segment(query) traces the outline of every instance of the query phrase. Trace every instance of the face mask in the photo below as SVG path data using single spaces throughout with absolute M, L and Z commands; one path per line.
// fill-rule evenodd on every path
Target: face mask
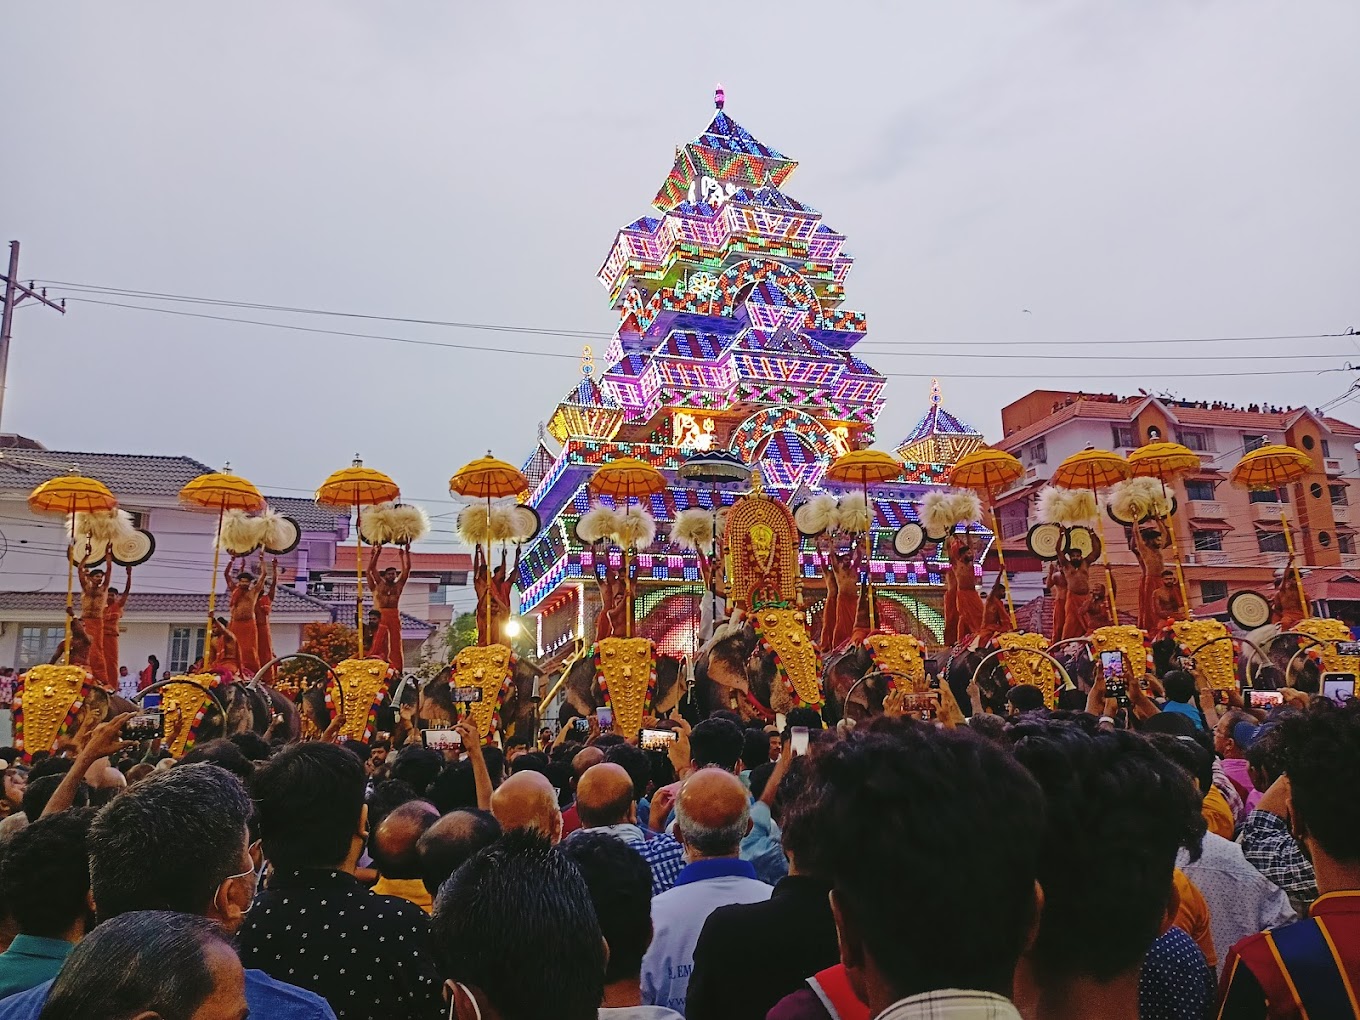
M 455 986 L 463 991 L 472 1005 L 475 1013 L 476 1020 L 482 1020 L 482 1016 L 479 1003 L 476 998 L 468 987 L 459 982 L 454 982 Z M 448 1020 L 456 1020 L 456 996 L 450 996 L 448 1015 Z

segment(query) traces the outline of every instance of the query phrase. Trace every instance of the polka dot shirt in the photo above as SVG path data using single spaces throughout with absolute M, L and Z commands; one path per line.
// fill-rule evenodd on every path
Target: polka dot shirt
M 428 1020 L 442 1015 L 442 986 L 429 951 L 429 921 L 423 910 L 405 900 L 374 894 L 350 874 L 322 869 L 277 873 L 259 894 L 239 935 L 240 956 L 246 968 L 258 968 L 279 980 L 314 991 L 326 999 L 339 1020 L 401 1020 L 412 1017 Z
M 1178 927 L 1172 927 L 1154 941 L 1144 960 L 1139 982 L 1139 1020 L 1204 1020 L 1213 1004 L 1215 993 L 1214 976 L 1202 951 L 1191 936 Z

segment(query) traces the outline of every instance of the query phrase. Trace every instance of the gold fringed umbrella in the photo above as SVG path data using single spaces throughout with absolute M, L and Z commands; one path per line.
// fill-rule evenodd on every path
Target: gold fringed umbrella
M 488 450 L 486 455 L 464 465 L 450 478 L 449 487 L 451 494 L 470 499 L 486 500 L 489 520 L 491 500 L 516 496 L 527 491 L 530 485 L 524 474 L 510 463 L 494 458 Z M 486 632 L 489 643 L 496 643 L 491 631 L 492 624 L 491 559 L 491 540 L 486 540 Z
M 1107 451 L 1088 448 L 1069 457 L 1059 464 L 1050 479 L 1050 484 L 1064 489 L 1089 489 L 1095 497 L 1099 488 L 1107 488 L 1129 477 L 1130 469 L 1128 462 L 1117 454 Z M 1117 623 L 1117 610 L 1114 593 L 1114 588 L 1103 529 L 1103 518 L 1098 514 L 1097 523 L 1101 540 L 1101 560 L 1105 571 L 1107 601 L 1111 620 Z
M 1167 483 L 1200 469 L 1201 462 L 1198 454 L 1181 444 L 1169 442 L 1150 443 L 1132 451 L 1127 459 L 1133 477 L 1156 477 L 1161 483 L 1164 498 L 1167 494 Z M 1182 613 L 1185 620 L 1190 618 L 1190 607 L 1182 562 L 1179 552 L 1174 521 L 1168 521 L 1177 576 L 1182 602 Z
M 1264 490 L 1277 489 L 1300 479 L 1312 468 L 1311 458 L 1295 448 L 1279 444 L 1270 444 L 1248 453 L 1235 465 L 1230 474 L 1230 480 L 1233 484 L 1252 490 Z M 1305 618 L 1309 618 L 1311 614 L 1297 565 L 1291 532 L 1286 514 L 1286 503 L 1280 502 L 1280 519 L 1297 591 Z
M 637 458 L 624 457 L 616 459 L 597 468 L 588 484 L 590 493 L 595 496 L 608 495 L 617 502 L 622 501 L 626 503 L 636 499 L 640 500 L 658 492 L 664 491 L 668 484 L 664 476 L 653 466 Z M 631 638 L 633 619 L 631 564 L 631 543 L 623 543 L 626 609 L 625 636 Z
M 399 500 L 400 494 L 399 486 L 388 476 L 376 470 L 364 467 L 361 459 L 356 455 L 350 467 L 332 473 L 315 492 L 315 500 L 319 505 L 348 510 L 353 508 L 355 516 L 356 562 L 356 596 L 357 658 L 362 659 L 364 655 L 363 585 L 363 541 L 360 523 L 360 507 Z M 393 640 L 400 641 L 400 634 L 393 635 Z
M 995 507 L 995 495 L 1024 476 L 1024 467 L 1018 459 L 1005 451 L 983 448 L 966 455 L 950 468 L 949 485 L 976 491 L 988 502 L 1004 591 L 1012 630 L 1018 630 L 1010 587 L 1005 565 L 1002 535 Z
M 868 490 L 869 484 L 879 484 L 900 478 L 904 465 L 886 452 L 871 449 L 851 450 L 839 457 L 828 466 L 824 475 L 826 479 L 842 484 L 859 483 L 863 489 L 869 518 L 865 536 L 865 581 L 869 612 L 869 625 L 872 630 L 876 625 L 871 568 L 874 509 Z
M 96 480 L 73 473 L 48 480 L 35 488 L 28 496 L 28 504 L 34 512 L 69 514 L 71 523 L 71 549 L 68 555 L 68 572 L 66 596 L 66 615 L 63 665 L 69 665 L 71 644 L 71 618 L 73 606 L 73 586 L 75 530 L 75 513 L 112 512 L 117 506 L 117 500 L 106 486 Z
M 182 488 L 179 494 L 180 501 L 189 506 L 217 512 L 218 520 L 216 535 L 220 535 L 223 516 L 227 510 L 239 510 L 250 513 L 265 509 L 265 499 L 251 482 L 230 472 L 229 463 L 223 471 L 204 474 L 193 479 Z M 205 634 L 204 665 L 212 665 L 212 628 L 214 617 L 217 576 L 221 543 L 215 539 L 212 577 L 210 584 L 207 629 Z

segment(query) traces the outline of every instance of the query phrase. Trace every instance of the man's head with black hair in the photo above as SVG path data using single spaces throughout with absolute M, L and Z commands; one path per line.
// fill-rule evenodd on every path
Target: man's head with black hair
M 88 904 L 90 884 L 87 836 L 94 814 L 93 809 L 74 809 L 36 820 L 8 838 L 0 855 L 0 900 L 16 923 L 20 934 L 50 939 L 76 941 L 93 925 L 94 920 Z
M 1324 875 L 1360 869 L 1360 811 L 1356 810 L 1355 795 L 1360 786 L 1360 703 L 1353 701 L 1343 708 L 1322 700 L 1307 711 L 1280 724 L 1286 774 L 1289 780 L 1290 819 L 1297 838 L 1305 845 L 1317 869 L 1320 893 L 1333 892 L 1338 888 L 1325 888 Z M 1331 867 L 1320 867 L 1324 861 Z
M 513 831 L 463 864 L 440 889 L 431 926 L 433 948 L 459 1020 L 494 1014 L 502 1020 L 597 1020 L 604 987 L 606 950 L 589 891 L 576 867 L 535 832 Z
M 633 781 L 635 801 L 647 796 L 652 784 L 652 771 L 651 762 L 646 752 L 635 746 L 626 743 L 610 747 L 606 752 L 605 761 L 622 766 Z
M 1167 734 L 1149 734 L 1144 738 L 1163 755 L 1183 770 L 1196 784 L 1201 795 L 1207 795 L 1213 783 L 1214 756 L 1190 737 L 1174 736 Z
M 391 779 L 406 782 L 419 796 L 423 796 L 444 767 L 445 762 L 442 754 L 418 743 L 407 745 L 400 750 L 394 759 L 389 759 L 390 765 L 389 774 Z
M 242 923 L 253 889 L 253 873 L 248 884 L 223 892 L 223 883 L 251 869 L 247 843 L 252 804 L 241 781 L 229 772 L 207 763 L 162 770 L 131 786 L 98 812 L 88 835 L 91 888 L 100 919 L 138 910 L 169 910 L 215 917 L 232 931 Z
M 1167 672 L 1162 681 L 1168 701 L 1185 704 L 1192 703 L 1196 693 L 1196 681 L 1192 674 L 1183 670 L 1172 670 Z
M 1046 707 L 1042 692 L 1038 687 L 1030 684 L 1017 684 L 1010 689 L 1006 696 L 1006 701 L 1012 712 L 1018 714 L 1042 710 Z
M 790 810 L 794 853 L 812 855 L 808 866 L 824 872 L 833 882 L 832 904 L 841 941 L 841 956 L 857 992 L 875 1014 L 900 998 L 942 988 L 985 990 L 1008 996 L 1018 959 L 1030 941 L 1038 909 L 1035 881 L 1043 824 L 1043 798 L 1036 783 L 1005 750 L 968 732 L 913 725 L 872 732 L 857 731 L 809 756 L 807 785 Z M 965 901 L 957 884 L 939 878 L 946 866 L 965 878 Z
M 761 730 L 745 729 L 743 733 L 744 742 L 741 758 L 744 769 L 754 770 L 770 762 L 770 742 L 766 734 Z
M 639 990 L 642 959 L 652 939 L 651 904 L 652 877 L 650 868 L 640 854 L 619 839 L 604 833 L 579 832 L 561 845 L 559 852 L 575 865 L 586 883 L 603 937 L 608 947 L 608 961 L 604 976 L 606 986 L 626 981 L 634 992 Z
M 1028 958 L 1035 996 L 1059 995 L 1076 980 L 1103 984 L 1137 971 L 1150 946 L 1158 935 L 1171 897 L 1177 851 L 1183 847 L 1197 857 L 1206 827 L 1201 811 L 1202 796 L 1188 775 L 1138 735 L 1125 731 L 1091 733 L 1074 725 L 1031 718 L 1010 728 L 1016 759 L 1029 770 L 1044 790 L 1046 822 L 1038 875 L 1045 897 L 1038 937 Z
M 1256 789 L 1265 791 L 1284 773 L 1286 762 L 1284 735 L 1279 723 L 1266 723 L 1259 727 L 1246 754 L 1251 781 Z
M 502 834 L 501 826 L 490 812 L 473 809 L 455 811 L 442 815 L 424 833 L 417 842 L 417 854 L 422 880 L 431 896 L 437 895 L 441 886 L 457 868 L 476 853 L 495 842 Z
M 267 760 L 273 752 L 271 745 L 258 733 L 250 730 L 234 734 L 227 738 L 232 743 L 239 749 L 246 758 L 253 762 L 261 762 Z
M 397 780 L 385 780 L 375 784 L 367 798 L 368 812 L 368 825 L 370 832 L 376 831 L 377 826 L 396 808 L 406 803 L 420 799 L 414 789 L 407 783 Z
M 737 725 L 727 720 L 711 716 L 693 727 L 690 736 L 691 758 L 697 768 L 715 766 L 730 772 L 738 771 L 744 744 L 743 733 Z
M 309 742 L 288 746 L 257 770 L 254 790 L 265 857 L 280 871 L 310 868 L 338 868 L 358 854 L 364 834 L 366 775 L 362 763 L 353 754 L 334 744 Z
M 240 748 L 227 739 L 218 738 L 196 746 L 182 758 L 180 764 L 209 763 L 229 771 L 248 784 L 254 771 L 254 763 L 244 755 Z
M 36 779 L 30 779 L 23 795 L 21 803 L 23 814 L 32 822 L 37 821 L 42 815 L 49 801 L 63 780 L 64 771 L 57 774 L 49 773 Z M 77 789 L 73 803 L 73 807 L 86 807 L 90 801 L 90 787 L 82 781 Z
M 549 767 L 550 761 L 546 753 L 539 751 L 531 751 L 518 755 L 511 763 L 510 770 L 512 775 L 524 771 L 536 771 L 546 775 Z
M 786 729 L 795 726 L 805 727 L 812 731 L 823 729 L 823 719 L 819 710 L 805 706 L 801 706 L 792 709 L 786 714 L 785 721 Z

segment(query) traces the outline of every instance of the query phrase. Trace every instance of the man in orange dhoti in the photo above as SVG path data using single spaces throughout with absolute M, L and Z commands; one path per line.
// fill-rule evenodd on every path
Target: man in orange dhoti
M 491 610 L 493 634 L 501 637 L 512 613 L 512 589 L 519 571 L 521 548 L 517 543 L 513 565 L 507 570 L 507 552 L 503 546 L 500 565 L 492 572 L 491 587 L 492 601 Z
M 832 556 L 835 550 L 831 548 L 831 539 L 823 533 L 816 538 L 818 560 L 826 588 L 818 644 L 823 651 L 830 651 L 835 645 L 837 616 L 836 611 L 838 600 L 838 578 L 832 563 Z
M 112 682 L 117 670 L 115 664 L 111 671 L 104 658 L 104 616 L 107 606 L 112 564 L 112 548 L 106 552 L 103 569 L 89 569 L 83 561 L 78 566 L 79 579 L 82 591 L 81 616 L 84 631 L 89 640 L 88 667 L 96 682 L 106 686 Z M 87 558 L 93 548 L 87 542 L 85 553 Z
M 949 572 L 953 588 L 953 604 L 955 613 L 954 644 L 966 643 L 982 626 L 984 615 L 983 601 L 977 590 L 977 578 L 974 568 L 972 543 L 966 535 L 953 535 L 947 540 L 946 551 L 950 563 Z M 949 594 L 947 589 L 945 609 L 949 609 Z M 951 631 L 946 619 L 946 632 Z
M 849 641 L 854 631 L 859 612 L 860 594 L 860 574 L 863 564 L 863 547 L 855 542 L 843 555 L 832 548 L 832 569 L 836 577 L 837 589 L 835 607 L 835 628 L 832 637 L 832 648 L 839 647 Z
M 1049 565 L 1047 582 L 1053 601 L 1053 618 L 1049 637 L 1052 644 L 1063 639 L 1066 623 L 1067 586 L 1060 562 L 1054 561 Z
M 121 621 L 130 591 L 132 576 L 132 567 L 127 567 L 125 586 L 121 593 L 116 589 L 109 588 L 108 598 L 104 613 L 101 639 L 103 660 L 110 675 L 105 685 L 117 684 L 120 661 L 119 648 L 119 636 Z
M 1284 569 L 1277 572 L 1275 593 L 1271 600 L 1272 612 L 1271 621 L 1280 625 L 1283 631 L 1291 630 L 1306 617 L 1293 571 L 1293 558 L 1291 557 Z
M 1083 637 L 1092 630 L 1087 614 L 1092 601 L 1092 593 L 1089 567 L 1079 550 L 1072 549 L 1060 563 L 1067 590 L 1066 606 L 1062 639 Z
M 373 592 L 374 607 L 378 611 L 381 621 L 372 641 L 371 653 L 384 658 L 399 675 L 404 668 L 404 656 L 401 641 L 402 628 L 399 608 L 400 598 L 411 572 L 410 545 L 398 546 L 400 568 L 389 567 L 378 574 L 377 567 L 382 546 L 374 547 L 367 573 L 368 580 Z
M 258 578 L 245 570 L 235 571 L 236 560 L 234 556 L 226 566 L 224 574 L 230 594 L 230 621 L 229 628 L 234 639 L 239 658 L 239 667 L 252 677 L 258 671 L 260 663 L 258 655 L 258 635 L 256 619 L 256 606 L 264 584 L 263 571 Z
M 257 599 L 255 613 L 257 636 L 257 653 L 261 664 L 269 662 L 275 657 L 272 642 L 272 632 L 270 624 L 270 615 L 272 608 L 272 602 L 277 589 L 278 569 L 278 562 L 276 557 L 272 562 L 265 587 Z M 271 681 L 274 667 L 271 667 L 269 676 L 264 677 L 264 681 Z M 265 572 L 262 553 L 260 568 L 263 577 Z

